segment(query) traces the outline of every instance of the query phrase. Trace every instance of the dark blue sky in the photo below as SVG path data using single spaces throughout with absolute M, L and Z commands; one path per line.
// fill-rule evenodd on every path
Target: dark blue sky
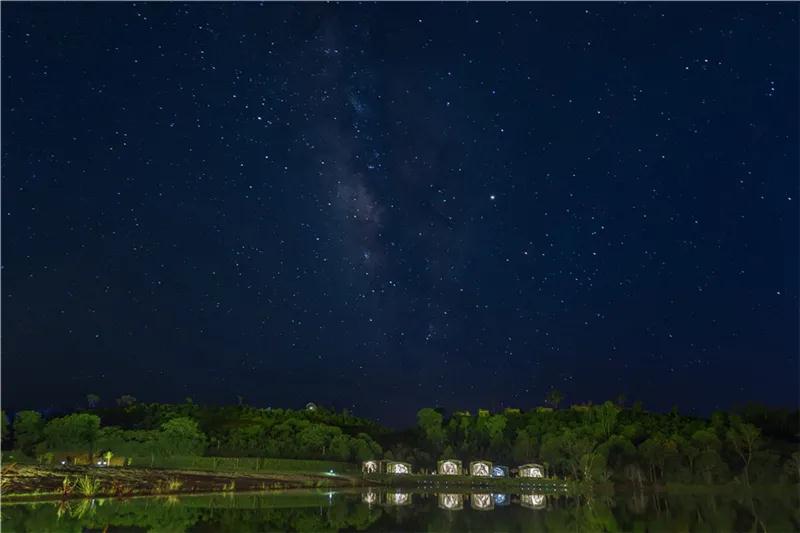
M 272 4 L 2 3 L 2 324 L 3 402 L 6 407 L 66 408 L 93 391 L 108 401 L 125 393 L 150 401 L 235 402 L 238 395 L 256 406 L 299 406 L 310 400 L 393 422 L 407 422 L 424 405 L 466 408 L 538 405 L 551 385 L 563 390 L 568 402 L 597 401 L 623 394 L 654 409 L 678 406 L 702 413 L 750 400 L 796 406 L 798 389 L 798 5 L 794 4 Z

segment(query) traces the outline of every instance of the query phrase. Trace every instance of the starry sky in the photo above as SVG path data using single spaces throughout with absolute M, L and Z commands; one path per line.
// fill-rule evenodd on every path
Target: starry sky
M 601 401 L 622 394 L 655 410 L 678 407 L 701 414 L 752 400 L 787 406 L 798 404 L 798 10 L 797 4 L 244 4 L 2 3 L 2 397 L 5 407 L 55 410 L 77 406 L 90 391 L 108 402 L 125 393 L 144 401 L 193 401 L 298 407 L 310 400 L 394 424 L 410 423 L 419 407 L 469 408 L 540 405 L 550 386 L 563 390 L 567 402 Z

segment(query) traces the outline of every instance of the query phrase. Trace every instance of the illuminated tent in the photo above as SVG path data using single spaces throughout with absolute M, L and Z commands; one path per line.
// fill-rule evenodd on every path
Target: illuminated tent
M 462 464 L 460 460 L 452 459 L 447 460 L 442 460 L 438 461 L 437 466 L 437 474 L 442 475 L 462 475 Z
M 369 473 L 379 473 L 380 467 L 380 462 L 376 460 L 370 460 L 362 462 L 362 473 L 368 474 Z
M 539 464 L 525 464 L 518 467 L 519 477 L 540 478 L 544 478 L 544 467 Z
M 476 510 L 490 510 L 494 509 L 494 501 L 491 494 L 471 494 L 470 499 L 471 507 Z
M 411 465 L 410 463 L 395 461 L 385 461 L 385 472 L 388 474 L 411 474 Z
M 527 508 L 536 509 L 544 509 L 546 506 L 546 499 L 545 495 L 541 494 L 522 494 L 520 497 L 520 505 Z
M 509 477 L 509 469 L 507 466 L 499 465 L 494 465 L 491 470 L 491 477 Z
M 463 510 L 463 494 L 459 494 L 455 493 L 451 494 L 446 493 L 442 493 L 438 495 L 438 506 L 443 509 L 448 510 Z
M 470 475 L 475 476 L 488 477 L 492 475 L 492 463 L 488 461 L 478 460 L 480 461 L 472 461 L 470 464 Z

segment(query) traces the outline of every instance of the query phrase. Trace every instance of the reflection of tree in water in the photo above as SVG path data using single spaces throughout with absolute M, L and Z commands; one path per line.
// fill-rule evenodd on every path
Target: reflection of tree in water
M 175 532 L 195 530 L 235 533 L 254 531 L 417 530 L 455 531 L 475 530 L 610 531 L 620 530 L 687 531 L 800 531 L 797 495 L 790 490 L 775 490 L 767 494 L 726 496 L 714 495 L 670 495 L 645 498 L 644 509 L 633 494 L 604 498 L 599 496 L 575 498 L 547 495 L 547 509 L 522 507 L 522 495 L 511 496 L 511 505 L 482 512 L 467 508 L 459 512 L 450 512 L 441 507 L 442 495 L 413 495 L 412 505 L 392 506 L 370 505 L 361 501 L 362 494 L 338 494 L 330 500 L 324 493 L 191 497 L 184 497 L 170 503 L 164 498 L 120 500 L 77 500 L 61 503 L 39 503 L 35 505 L 3 504 L 3 531 L 24 532 L 102 530 L 106 528 L 130 528 Z M 463 496 L 459 494 L 448 494 L 454 504 Z

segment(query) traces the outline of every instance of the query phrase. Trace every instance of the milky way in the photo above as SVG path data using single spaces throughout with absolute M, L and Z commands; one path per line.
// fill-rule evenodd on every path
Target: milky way
M 749 400 L 792 405 L 798 388 L 798 93 L 797 10 L 793 5 L 695 4 L 445 4 L 318 5 L 314 4 L 13 4 L 2 4 L 3 48 L 3 401 L 10 407 L 58 409 L 75 405 L 90 391 L 108 399 L 129 393 L 143 400 L 247 401 L 258 406 L 302 406 L 309 400 L 395 423 L 408 423 L 421 405 L 465 408 L 538 405 L 550 387 L 561 388 L 568 402 L 598 401 L 622 394 L 657 410 L 679 406 L 705 412 Z

